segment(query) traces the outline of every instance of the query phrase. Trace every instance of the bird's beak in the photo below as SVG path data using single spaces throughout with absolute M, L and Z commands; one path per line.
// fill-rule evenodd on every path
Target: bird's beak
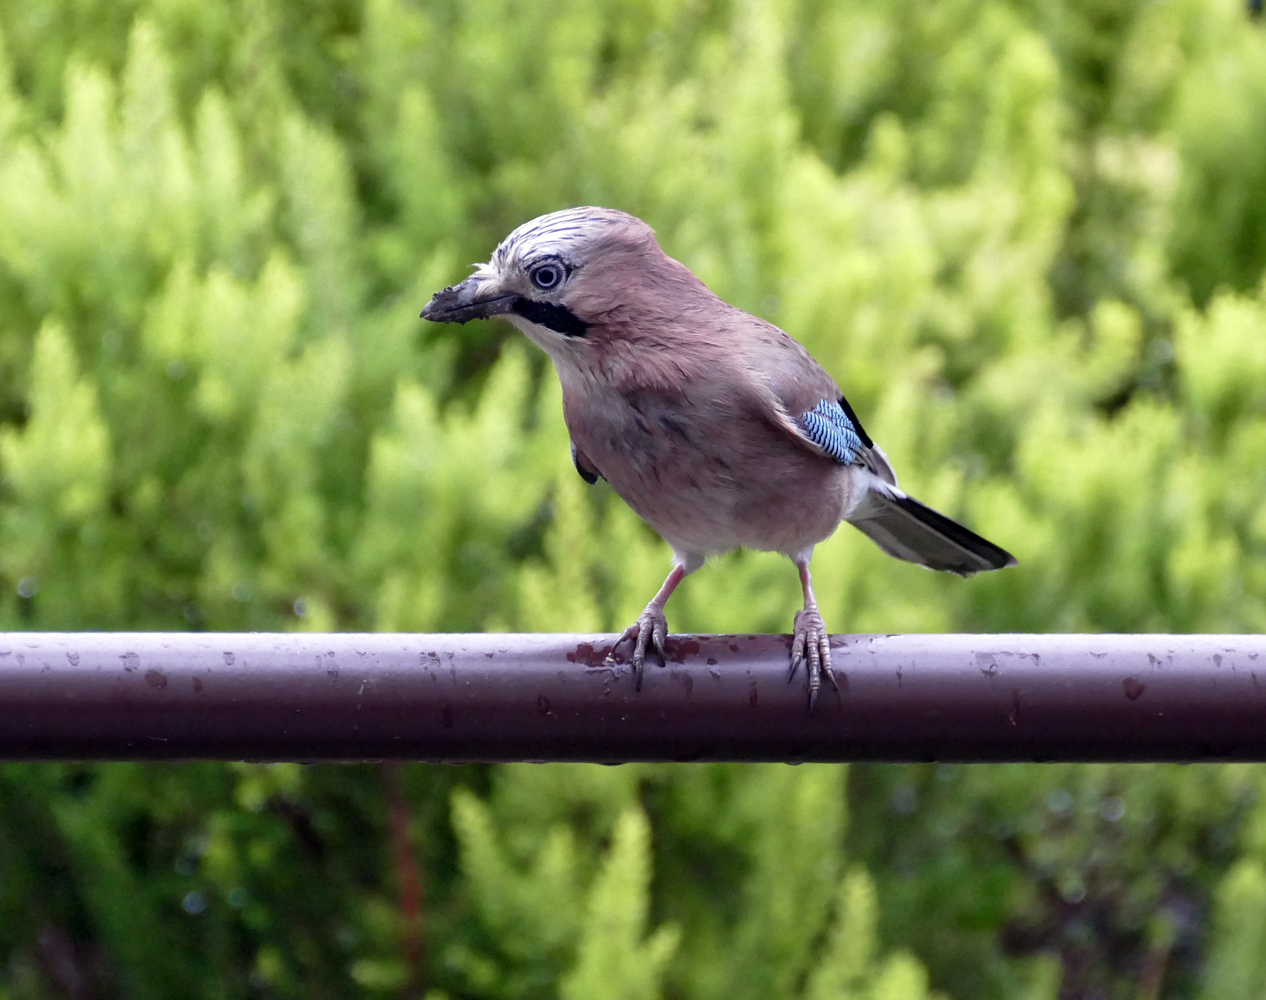
M 486 318 L 511 311 L 518 295 L 505 293 L 492 281 L 476 275 L 458 284 L 436 292 L 420 314 L 423 319 L 438 322 L 464 323 L 476 319 Z

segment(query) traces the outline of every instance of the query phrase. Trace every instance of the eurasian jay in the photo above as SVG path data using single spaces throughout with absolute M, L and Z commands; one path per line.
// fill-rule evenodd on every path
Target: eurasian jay
M 824 674 L 834 687 L 828 634 L 817 605 L 809 569 L 813 548 L 847 520 L 895 558 L 964 576 L 1017 564 L 1009 553 L 904 493 L 884 452 L 873 442 L 836 384 L 804 347 L 779 328 L 722 301 L 685 266 L 663 252 L 650 226 L 625 212 L 584 206 L 545 215 L 519 226 L 467 280 L 436 293 L 421 314 L 427 320 L 459 323 L 502 315 L 549 355 L 560 379 L 573 461 L 580 476 L 591 485 L 600 477 L 672 547 L 673 569 L 642 615 L 622 633 L 612 650 L 631 640 L 633 668 L 639 690 L 649 647 L 665 660 L 666 602 L 684 577 L 702 566 L 708 556 L 743 547 L 783 553 L 798 567 L 805 607 L 795 614 L 789 680 L 805 661 L 811 709 Z

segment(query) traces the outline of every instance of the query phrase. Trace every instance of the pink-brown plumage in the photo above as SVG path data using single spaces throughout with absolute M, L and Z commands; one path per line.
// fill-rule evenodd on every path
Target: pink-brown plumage
M 752 361 L 739 334 L 714 323 L 705 337 L 686 317 L 662 320 L 653 339 L 640 337 L 626 322 L 596 324 L 589 336 L 594 340 L 562 371 L 565 422 L 580 454 L 645 521 L 668 541 L 682 562 L 693 569 L 707 556 L 741 546 L 796 555 L 832 534 L 848 510 L 853 474 L 848 468 L 803 447 L 783 425 L 782 404 L 769 385 L 753 375 Z
M 518 228 L 467 281 L 435 294 L 422 316 L 452 322 L 502 314 L 550 355 L 562 384 L 565 418 L 578 471 L 590 481 L 600 475 L 673 548 L 675 568 L 639 620 L 620 637 L 634 641 L 633 662 L 639 684 L 648 645 L 664 655 L 664 604 L 682 577 L 702 565 L 706 557 L 742 546 L 787 554 L 800 569 L 806 607 L 795 618 L 791 671 L 807 660 L 811 706 L 823 673 L 832 682 L 829 641 L 815 599 L 808 567 L 813 547 L 849 519 L 893 556 L 964 575 L 1015 564 L 1011 555 L 902 493 L 884 453 L 867 438 L 834 382 L 801 344 L 773 325 L 724 303 L 684 266 L 663 252 L 649 226 L 632 216 L 608 209 L 580 208 L 545 215 Z

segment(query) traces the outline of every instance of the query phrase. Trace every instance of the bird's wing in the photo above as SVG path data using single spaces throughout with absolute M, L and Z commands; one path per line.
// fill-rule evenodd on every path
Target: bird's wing
M 864 478 L 868 485 L 846 518 L 890 555 L 936 570 L 969 576 L 979 572 L 1017 565 L 1014 555 L 906 494 L 898 487 L 895 474 L 883 451 L 871 441 L 842 393 L 837 399 L 826 399 L 790 420 L 798 439 L 841 464 L 861 466 L 874 476 Z
M 896 488 L 898 480 L 884 451 L 869 438 L 845 397 L 840 393 L 837 399 L 821 399 L 815 406 L 792 419 L 798 438 L 823 454 L 844 465 L 858 465 L 868 470 L 883 482 Z
M 849 465 L 856 461 L 860 450 L 864 447 L 858 423 L 851 419 L 837 400 L 822 399 L 811 409 L 793 418 L 797 430 L 802 438 L 827 456 L 842 464 Z
M 799 444 L 843 464 L 855 464 L 866 468 L 888 485 L 897 486 L 896 476 L 884 452 L 872 441 L 838 386 L 805 348 L 783 331 L 762 322 L 759 331 L 748 339 L 747 362 L 767 392 L 764 402 L 770 419 Z

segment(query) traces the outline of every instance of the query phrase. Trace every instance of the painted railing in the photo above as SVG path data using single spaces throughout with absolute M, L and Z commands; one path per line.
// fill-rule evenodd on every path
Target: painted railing
M 788 636 L 703 635 L 671 637 L 667 666 L 648 663 L 643 690 L 635 691 L 628 664 L 604 662 L 614 636 L 475 634 L 0 633 L 0 759 L 151 759 L 536 761 L 919 761 L 1135 761 L 1266 760 L 1266 637 L 1235 635 L 850 635 L 832 638 L 837 690 L 825 684 L 814 712 L 808 710 L 803 671 L 788 681 Z

